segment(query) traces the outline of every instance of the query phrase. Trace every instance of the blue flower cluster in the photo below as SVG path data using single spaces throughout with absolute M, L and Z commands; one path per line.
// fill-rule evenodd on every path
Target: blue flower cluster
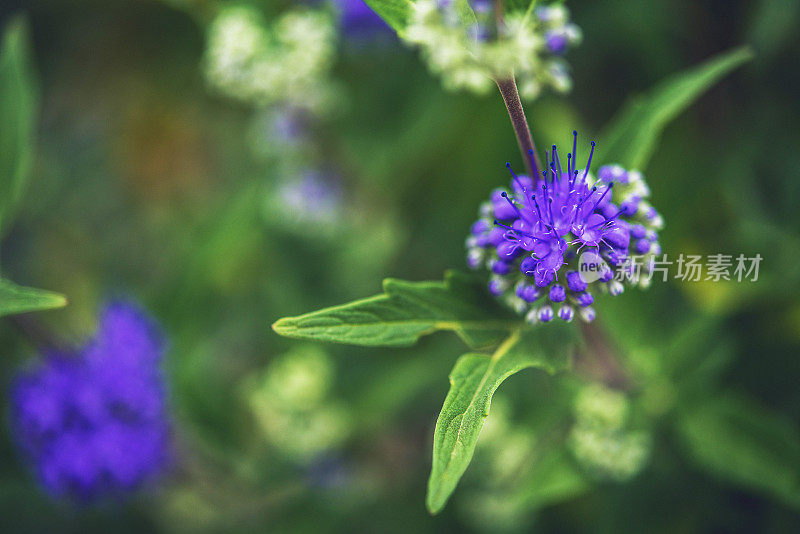
M 169 426 L 165 405 L 165 388 L 159 367 L 164 350 L 163 339 L 153 323 L 136 306 L 123 302 L 108 304 L 102 314 L 96 337 L 76 353 L 51 353 L 36 367 L 18 376 L 12 390 L 11 415 L 13 429 L 23 453 L 34 465 L 41 482 L 51 494 L 85 500 L 133 489 L 163 469 L 168 461 Z
M 627 281 L 643 282 L 628 271 L 638 264 L 629 260 L 636 257 L 640 268 L 647 268 L 649 258 L 661 253 L 657 231 L 664 225 L 661 216 L 646 200 L 649 190 L 641 174 L 615 165 L 601 166 L 596 181 L 589 171 L 594 145 L 585 168 L 579 169 L 577 162 L 577 133 L 573 132 L 573 149 L 564 167 L 555 145 L 546 153 L 545 168 L 536 180 L 524 175 L 515 175 L 507 163 L 513 178 L 510 190 L 497 189 L 481 208 L 479 221 L 475 222 L 467 242 L 469 267 L 476 269 L 484 266 L 492 272 L 488 290 L 525 316 L 528 323 L 549 322 L 556 316 L 565 321 L 572 321 L 577 309 L 581 318 L 588 322 L 594 319 L 592 286 L 614 295 L 621 294 Z

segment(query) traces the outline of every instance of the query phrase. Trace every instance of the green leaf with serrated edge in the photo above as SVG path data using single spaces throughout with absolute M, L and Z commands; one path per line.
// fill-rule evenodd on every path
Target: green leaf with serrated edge
M 568 368 L 577 343 L 576 329 L 570 324 L 552 324 L 513 332 L 492 355 L 472 353 L 464 355 L 457 361 L 450 375 L 451 386 L 436 424 L 434 436 L 432 469 L 429 480 L 426 504 L 431 513 L 438 513 L 445 505 L 471 460 L 480 431 L 488 414 L 492 397 L 496 389 L 506 378 L 526 368 L 540 368 L 552 373 Z
M 800 509 L 800 432 L 794 422 L 759 405 L 755 401 L 742 396 L 728 396 L 709 400 L 697 405 L 685 406 L 677 420 L 677 429 L 685 444 L 689 455 L 699 467 L 719 477 L 758 492 L 774 496 L 790 506 Z
M 280 319 L 272 327 L 277 333 L 288 337 L 367 346 L 399 347 L 412 345 L 422 336 L 440 330 L 453 330 L 472 348 L 484 348 L 496 345 L 511 331 L 521 324 L 521 320 L 491 298 L 483 285 L 466 275 L 449 270 L 443 282 L 409 282 L 393 279 L 384 280 L 384 294 L 294 317 Z
M 410 0 L 364 0 L 366 4 L 401 36 L 408 23 L 410 12 L 413 7 L 413 2 Z
M 624 106 L 599 138 L 596 149 L 596 160 L 602 164 L 616 163 L 630 169 L 644 170 L 664 127 L 696 100 L 708 89 L 725 75 L 753 57 L 752 51 L 748 48 L 739 48 L 716 57 L 696 67 L 666 79 L 647 93 L 634 99 Z
M 65 306 L 68 300 L 62 295 L 55 293 L 38 289 L 20 286 L 13 283 L 7 280 L 0 280 L 0 317 L 12 315 L 58 308 Z
M 38 104 L 38 97 L 33 72 L 27 24 L 24 18 L 18 17 L 11 20 L 5 28 L 0 47 L 0 231 L 5 231 L 10 218 L 16 209 L 30 174 L 33 158 L 35 117 Z

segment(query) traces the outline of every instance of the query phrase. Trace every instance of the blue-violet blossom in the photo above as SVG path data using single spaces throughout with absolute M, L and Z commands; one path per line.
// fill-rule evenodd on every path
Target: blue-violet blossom
M 340 23 L 342 28 L 347 35 L 355 37 L 367 36 L 381 32 L 388 32 L 389 28 L 382 18 L 375 13 L 363 0 L 333 0 L 340 13 Z
M 555 145 L 546 153 L 545 168 L 536 180 L 524 175 L 517 175 L 507 166 L 512 175 L 511 188 L 494 190 L 490 200 L 481 206 L 479 220 L 475 222 L 467 241 L 467 264 L 474 269 L 485 267 L 491 272 L 489 291 L 520 313 L 531 323 L 548 322 L 556 317 L 570 322 L 577 312 L 587 323 L 595 318 L 593 289 L 598 288 L 615 296 L 623 291 L 623 282 L 634 282 L 645 286 L 649 279 L 641 275 L 641 269 L 647 270 L 652 257 L 660 253 L 657 231 L 663 227 L 663 218 L 645 199 L 650 193 L 641 173 L 613 165 L 601 166 L 596 180 L 589 171 L 595 143 L 584 168 L 579 168 L 577 160 L 577 133 L 573 132 L 573 152 L 567 155 L 565 167 Z
M 169 457 L 169 425 L 165 403 L 165 386 L 159 367 L 164 351 L 164 340 L 154 324 L 139 308 L 129 303 L 117 302 L 107 305 L 102 314 L 95 338 L 75 353 L 52 352 L 37 366 L 17 376 L 11 392 L 11 412 L 12 428 L 22 451 L 33 465 L 42 484 L 52 495 L 91 500 L 106 495 L 119 495 L 152 478 L 167 465 Z

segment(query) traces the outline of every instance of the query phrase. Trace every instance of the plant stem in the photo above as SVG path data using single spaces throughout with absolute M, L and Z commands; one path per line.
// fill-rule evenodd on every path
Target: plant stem
M 524 111 L 513 75 L 511 75 L 507 78 L 496 81 L 498 87 L 502 96 L 510 117 L 528 174 L 533 178 L 539 176 L 541 168 L 541 164 L 537 155 L 526 117 Z
M 632 386 L 631 380 L 622 364 L 618 360 L 616 352 L 607 336 L 597 326 L 582 324 L 580 328 L 588 349 L 578 355 L 577 365 L 586 374 L 613 388 L 624 390 L 629 390 Z M 510 74 L 507 78 L 495 80 L 499 89 L 509 114 L 528 174 L 535 180 L 540 177 L 542 167 L 536 151 L 513 74 Z M 495 0 L 494 4 L 497 26 L 500 33 L 503 20 L 503 0 Z
M 507 78 L 496 80 L 497 84 L 509 114 L 523 158 L 526 169 L 530 177 L 535 180 L 538 178 L 541 167 L 521 101 L 513 74 L 512 72 Z M 494 9 L 498 35 L 502 32 L 503 20 L 503 0 L 494 0 Z
M 503 21 L 503 0 L 495 0 L 494 5 L 495 17 L 498 28 L 498 32 Z

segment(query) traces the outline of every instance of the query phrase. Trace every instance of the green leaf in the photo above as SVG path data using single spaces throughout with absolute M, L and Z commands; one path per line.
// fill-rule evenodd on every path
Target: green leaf
M 33 72 L 27 22 L 24 18 L 18 17 L 10 21 L 4 31 L 0 48 L 0 231 L 5 229 L 18 204 L 30 174 L 33 158 L 35 118 L 38 105 L 38 96 Z
M 408 18 L 413 5 L 412 0 L 364 0 L 366 4 L 400 35 L 408 24 Z
M 524 369 L 532 367 L 540 368 L 552 373 L 568 368 L 577 341 L 576 328 L 567 324 L 552 324 L 513 333 L 492 355 L 472 353 L 464 355 L 457 361 L 450 375 L 451 386 L 436 424 L 434 436 L 432 469 L 428 484 L 427 507 L 431 513 L 438 513 L 444 506 L 470 463 L 480 431 L 488 414 L 492 397 L 499 385 L 508 377 Z
M 20 286 L 9 281 L 0 279 L 0 317 L 5 316 L 51 309 L 63 307 L 67 304 L 67 299 L 62 295 L 38 289 Z
M 471 277 L 451 271 L 445 274 L 445 282 L 413 282 L 391 279 L 383 281 L 384 294 L 294 317 L 279 319 L 272 327 L 278 334 L 294 338 L 326 341 L 356 345 L 397 347 L 413 345 L 421 336 L 440 330 L 453 330 L 472 348 L 482 348 L 494 346 L 521 324 L 521 320 L 490 297 L 483 284 L 475 282 Z
M 677 429 L 686 445 L 690 456 L 698 466 L 722 478 L 756 491 L 774 496 L 790 506 L 800 507 L 800 433 L 792 421 L 769 411 L 748 398 L 736 396 L 729 396 L 710 400 L 698 406 L 688 406 L 677 421 Z
M 524 12 L 526 20 L 529 20 L 539 0 L 508 0 L 506 7 L 506 11 L 510 13 L 517 12 Z
M 460 22 L 466 27 L 468 28 L 478 23 L 477 18 L 469 0 L 455 0 L 456 11 L 459 17 Z
M 740 65 L 752 58 L 753 54 L 749 48 L 739 48 L 714 58 L 685 72 L 673 76 L 662 82 L 647 93 L 632 100 L 612 120 L 597 144 L 597 161 L 603 164 L 617 163 L 629 169 L 644 170 L 651 156 L 655 146 L 665 126 L 682 112 L 716 82 Z

